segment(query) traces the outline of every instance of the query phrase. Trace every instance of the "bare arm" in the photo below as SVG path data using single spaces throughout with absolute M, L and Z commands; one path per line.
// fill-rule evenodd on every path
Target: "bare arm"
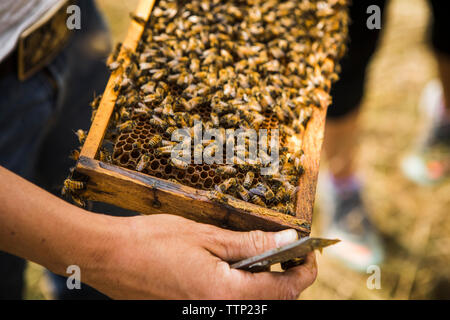
M 143 216 L 124 218 L 93 214 L 71 205 L 39 188 L 0 166 L 0 249 L 40 264 L 59 274 L 64 274 L 68 265 L 78 265 L 81 270 L 81 280 L 113 298 L 226 298 L 256 299 L 295 298 L 314 281 L 317 272 L 314 255 L 310 255 L 305 264 L 283 273 L 273 273 L 267 272 L 256 274 L 230 269 L 227 261 L 236 261 L 296 240 L 296 234 L 293 230 L 277 233 L 249 232 L 234 232 L 190 221 L 186 219 L 170 215 Z

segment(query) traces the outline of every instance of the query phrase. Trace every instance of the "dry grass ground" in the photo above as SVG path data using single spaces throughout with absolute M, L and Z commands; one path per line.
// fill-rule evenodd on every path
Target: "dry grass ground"
M 367 184 L 365 198 L 378 228 L 382 231 L 388 257 L 381 267 L 381 290 L 369 290 L 366 286 L 367 274 L 360 274 L 350 271 L 324 254 L 319 256 L 319 275 L 316 283 L 303 294 L 302 298 L 319 299 L 411 299 L 450 298 L 450 183 L 430 188 L 418 187 L 404 178 L 399 169 L 399 161 L 411 146 L 423 123 L 417 109 L 420 93 L 425 84 L 436 76 L 436 64 L 427 44 L 426 30 L 429 23 L 429 9 L 426 0 L 392 0 L 388 12 L 388 24 L 383 27 L 385 33 L 380 50 L 372 63 L 362 115 L 363 131 L 360 137 L 359 163 Z M 128 22 L 128 12 L 134 8 L 137 0 L 99 0 L 99 4 L 106 14 L 116 42 L 124 38 Z M 44 298 L 41 288 L 42 268 L 32 263 L 27 272 L 28 286 L 26 296 L 32 299 Z M 313 233 L 320 236 L 320 208 L 316 209 Z

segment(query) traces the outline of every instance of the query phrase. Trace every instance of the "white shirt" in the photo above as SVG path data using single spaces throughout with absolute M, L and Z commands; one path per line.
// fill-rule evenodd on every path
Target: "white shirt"
M 0 62 L 15 48 L 20 35 L 23 31 L 35 22 L 49 9 L 61 0 L 0 0 Z

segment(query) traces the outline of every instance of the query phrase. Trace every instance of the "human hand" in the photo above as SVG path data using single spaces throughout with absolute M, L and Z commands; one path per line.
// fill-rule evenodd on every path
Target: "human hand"
M 113 298 L 120 299 L 296 299 L 302 291 L 313 283 L 316 277 L 317 271 L 314 252 L 310 254 L 303 265 L 290 269 L 285 272 L 272 272 L 252 273 L 230 268 L 229 262 L 244 259 L 292 242 L 298 238 L 294 230 L 272 233 L 259 231 L 245 232 L 235 232 L 204 224 L 197 223 L 174 215 L 155 215 L 126 218 L 113 218 L 121 220 L 112 227 L 116 229 L 114 238 L 110 240 L 109 249 L 95 271 L 84 276 L 83 281 Z

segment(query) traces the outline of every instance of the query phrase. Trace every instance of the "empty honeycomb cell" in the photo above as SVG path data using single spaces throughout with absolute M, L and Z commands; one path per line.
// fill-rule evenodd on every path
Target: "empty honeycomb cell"
M 124 153 L 120 158 L 120 163 L 123 164 L 127 164 L 129 160 L 130 157 L 129 156 L 127 153 Z
M 200 177 L 198 174 L 193 174 L 191 177 L 191 182 L 195 184 L 196 183 L 199 181 Z
M 189 168 L 188 166 L 187 173 L 191 175 L 195 172 L 195 170 L 191 165 Z
M 140 153 L 139 150 L 136 149 L 132 151 L 130 155 L 131 155 L 132 158 L 136 159 L 140 157 Z
M 181 171 L 180 172 L 179 171 L 176 177 L 176 178 L 180 180 L 184 178 L 185 177 L 185 173 Z
M 206 189 L 210 189 L 213 185 L 213 180 L 210 178 L 208 178 L 204 181 L 203 186 Z
M 126 142 L 125 141 L 121 141 L 117 143 L 115 147 L 118 148 L 119 148 L 126 144 Z
M 166 166 L 168 164 L 168 160 L 164 158 L 163 157 L 160 161 L 160 163 L 162 166 Z
M 168 175 L 172 172 L 172 167 L 168 166 L 165 166 L 164 168 L 164 172 L 167 176 Z
M 138 135 L 133 133 L 129 136 L 131 136 L 131 138 L 136 139 L 138 139 Z
M 208 173 L 204 171 L 202 172 L 201 172 L 200 176 L 202 179 L 206 179 L 208 177 Z
M 119 140 L 126 140 L 129 136 L 126 134 L 122 134 L 119 138 Z
M 131 151 L 133 148 L 131 143 L 128 143 L 124 145 L 123 148 L 124 151 Z
M 219 184 L 221 182 L 221 178 L 218 176 L 214 176 L 213 180 L 215 184 Z
M 131 144 L 135 142 L 136 141 L 132 138 L 130 137 L 128 138 L 127 138 L 126 142 Z
M 159 172 L 158 172 L 154 175 L 158 178 L 162 178 L 164 176 Z

